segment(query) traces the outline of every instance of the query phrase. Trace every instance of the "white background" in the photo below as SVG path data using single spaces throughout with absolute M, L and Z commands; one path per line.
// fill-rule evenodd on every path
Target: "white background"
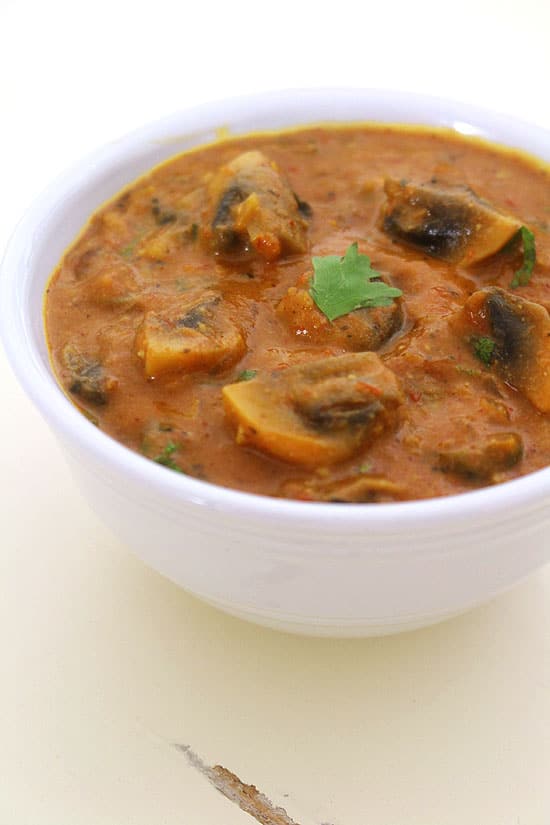
M 302 825 L 549 825 L 550 811 L 550 569 L 494 603 L 446 625 L 393 639 L 335 642 L 292 638 L 247 626 L 199 604 L 143 566 L 105 530 L 78 495 L 50 433 L 19 390 L 0 353 L 1 654 L 0 824 L 11 825 L 244 825 L 252 819 L 214 791 L 171 745 L 186 742 L 209 762 L 219 762 L 257 786 Z M 369 86 L 429 92 L 490 106 L 550 126 L 550 10 L 541 0 L 359 3 L 173 2 L 0 0 L 0 247 L 31 199 L 57 174 L 92 149 L 145 122 L 197 102 L 245 92 L 294 86 Z

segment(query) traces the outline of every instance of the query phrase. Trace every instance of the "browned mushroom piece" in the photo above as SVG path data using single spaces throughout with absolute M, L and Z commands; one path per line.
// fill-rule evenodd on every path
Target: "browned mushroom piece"
M 288 462 L 311 467 L 332 463 L 349 457 L 361 446 L 373 440 L 395 423 L 397 409 L 403 398 L 396 376 L 371 352 L 338 356 L 291 367 L 283 371 L 258 376 L 250 381 L 227 385 L 223 391 L 226 414 L 237 425 L 237 443 L 253 447 Z
M 102 406 L 106 404 L 112 392 L 116 389 L 118 382 L 113 376 L 108 375 L 99 359 L 83 353 L 74 345 L 70 343 L 63 348 L 62 355 L 62 363 L 68 374 L 67 387 L 71 393 L 97 406 Z
M 388 306 L 357 309 L 330 322 L 317 306 L 306 287 L 290 287 L 277 306 L 277 313 L 284 323 L 294 334 L 303 336 L 304 340 L 342 347 L 350 351 L 376 351 L 399 329 L 403 322 L 402 305 L 400 301 L 394 301 Z
M 404 489 L 394 482 L 382 476 L 363 474 L 359 474 L 334 481 L 324 482 L 318 479 L 311 479 L 304 481 L 295 481 L 287 482 L 283 487 L 281 495 L 302 500 L 336 502 L 345 503 L 366 503 L 398 501 L 406 497 Z
M 120 260 L 115 259 L 107 263 L 88 279 L 84 289 L 90 301 L 100 306 L 118 308 L 137 306 L 142 302 L 142 287 L 140 280 L 133 267 Z
M 497 474 L 511 468 L 519 462 L 523 455 L 523 443 L 521 438 L 518 434 L 511 432 L 497 432 L 476 441 L 472 444 L 459 448 L 442 451 L 438 458 L 438 466 L 442 471 L 454 473 L 473 480 L 489 480 Z
M 303 253 L 307 247 L 307 205 L 300 201 L 281 174 L 276 164 L 259 151 L 249 151 L 240 155 L 217 171 L 209 182 L 211 242 L 215 252 L 228 255 L 244 251 L 253 251 L 268 261 L 277 259 L 285 253 Z
M 137 332 L 135 345 L 136 353 L 143 360 L 146 377 L 152 378 L 168 373 L 180 371 L 185 372 L 207 371 L 229 367 L 245 353 L 246 345 L 242 332 L 230 318 L 227 309 L 218 293 L 207 291 L 187 293 L 174 305 L 160 312 L 148 312 Z
M 466 265 L 474 264 L 496 253 L 517 234 L 522 224 L 517 218 L 503 213 L 477 196 L 472 190 L 465 186 L 446 186 L 435 183 L 418 184 L 387 179 L 385 183 L 385 190 L 387 199 L 382 218 L 384 230 L 395 239 L 408 244 L 431 256 Z
M 72 265 L 76 282 L 81 282 L 80 286 L 87 300 L 100 307 L 125 308 L 138 305 L 142 297 L 143 283 L 139 276 L 139 270 L 129 262 L 124 260 L 119 254 L 109 249 L 102 249 L 96 245 L 88 246 L 77 258 Z M 74 253 L 70 253 L 68 257 L 69 263 Z
M 488 287 L 472 294 L 465 304 L 464 313 L 467 326 L 471 331 L 474 342 L 477 336 L 490 338 L 492 350 L 486 360 L 492 363 L 504 380 L 521 392 L 542 413 L 550 412 L 550 316 L 543 306 L 497 287 Z

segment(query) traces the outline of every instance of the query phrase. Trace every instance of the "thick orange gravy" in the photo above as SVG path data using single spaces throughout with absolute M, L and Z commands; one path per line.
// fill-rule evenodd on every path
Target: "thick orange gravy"
M 54 272 L 46 292 L 45 319 L 52 361 L 61 385 L 81 411 L 112 438 L 170 469 L 239 490 L 298 499 L 360 502 L 416 499 L 458 493 L 523 475 L 550 464 L 550 177 L 548 168 L 525 156 L 446 131 L 368 125 L 308 129 L 225 140 L 175 157 L 134 183 L 96 213 Z M 445 247 L 457 227 L 443 228 L 443 244 L 423 248 L 416 222 L 432 214 L 417 192 L 433 196 L 439 197 L 480 199 L 512 226 L 526 226 L 535 237 L 537 259 L 529 283 L 512 289 L 511 283 L 524 258 L 518 234 L 480 258 Z M 379 309 L 357 309 L 331 323 L 311 299 L 312 257 L 343 256 L 354 242 L 386 283 L 401 290 L 391 318 Z M 290 419 L 302 430 L 298 446 L 242 417 L 240 394 L 225 390 L 226 385 L 261 386 L 266 399 L 272 393 Z M 297 372 L 290 391 L 284 382 L 285 372 L 318 361 L 345 364 L 336 390 L 332 378 Z M 402 197 L 413 183 L 405 217 L 390 201 Z M 460 237 L 466 251 L 478 227 Z M 374 362 L 384 381 L 367 378 Z M 330 361 L 353 352 L 352 361 Z M 426 234 L 441 231 L 437 219 Z M 355 383 L 350 397 L 342 381 Z M 370 335 L 355 334 L 361 323 Z M 365 349 L 377 354 L 363 359 Z

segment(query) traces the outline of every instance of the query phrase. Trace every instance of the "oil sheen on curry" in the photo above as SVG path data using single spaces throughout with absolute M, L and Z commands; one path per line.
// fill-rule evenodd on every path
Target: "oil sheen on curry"
M 62 386 L 80 410 L 106 434 L 170 470 L 243 491 L 298 500 L 359 503 L 409 500 L 460 493 L 523 475 L 550 464 L 550 174 L 536 159 L 443 130 L 365 125 L 315 128 L 224 140 L 175 157 L 132 184 L 93 216 L 52 277 L 46 296 L 46 326 L 53 364 Z

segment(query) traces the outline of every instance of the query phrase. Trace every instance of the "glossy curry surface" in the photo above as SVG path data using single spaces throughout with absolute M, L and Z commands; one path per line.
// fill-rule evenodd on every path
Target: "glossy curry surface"
M 82 412 L 110 436 L 169 469 L 240 490 L 304 500 L 383 502 L 454 494 L 517 477 L 550 464 L 550 175 L 533 159 L 443 130 L 366 126 L 311 129 L 227 140 L 171 159 L 126 189 L 93 217 L 53 275 L 46 294 L 46 326 L 53 364 L 62 386 Z M 344 256 L 352 245 L 369 258 L 377 280 L 402 292 L 385 305 L 357 309 L 329 321 L 312 297 L 313 257 Z M 537 260 L 529 282 L 520 287 L 510 286 L 524 259 L 520 228 L 534 234 Z

